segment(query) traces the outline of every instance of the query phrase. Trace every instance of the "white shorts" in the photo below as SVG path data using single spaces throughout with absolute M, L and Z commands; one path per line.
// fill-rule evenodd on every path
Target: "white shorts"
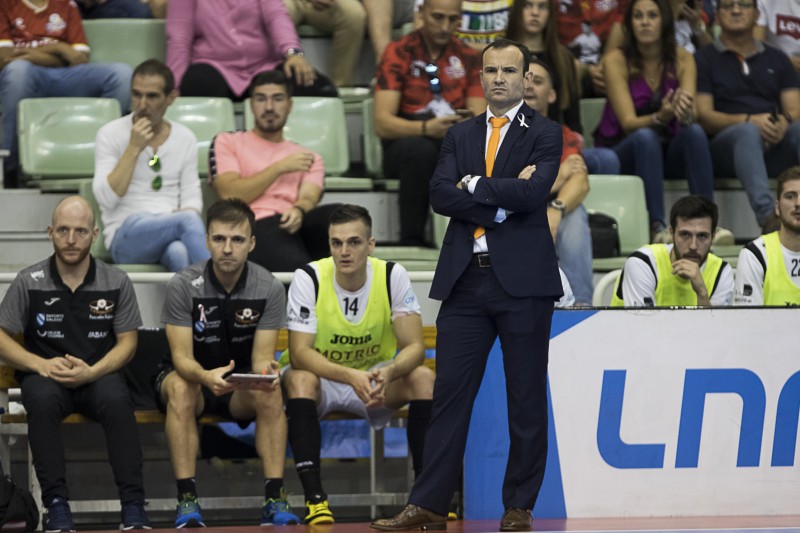
M 375 429 L 382 429 L 388 425 L 393 414 L 393 410 L 383 406 L 368 408 L 364 402 L 359 398 L 352 387 L 348 384 L 334 381 L 324 378 L 320 378 L 321 399 L 317 407 L 318 416 L 321 418 L 331 412 L 347 412 L 363 418 Z M 389 364 L 389 362 L 381 362 L 371 368 L 378 368 Z M 281 375 L 292 367 L 288 365 L 281 370 Z

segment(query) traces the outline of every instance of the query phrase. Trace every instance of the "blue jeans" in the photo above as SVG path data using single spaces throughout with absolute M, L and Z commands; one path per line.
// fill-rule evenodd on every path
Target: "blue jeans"
M 200 216 L 194 211 L 188 210 L 165 214 L 139 213 L 126 218 L 115 234 L 109 250 L 114 262 L 122 264 L 141 263 L 160 263 L 172 272 L 177 272 L 194 263 L 209 259 L 210 255 L 205 245 L 205 230 Z
M 587 168 L 589 174 L 617 175 L 620 174 L 620 162 L 618 157 L 612 149 L 599 147 L 597 148 L 585 148 L 582 152 Z
M 638 175 L 644 181 L 646 202 L 651 223 L 658 223 L 666 225 L 663 182 L 665 175 L 665 159 L 668 179 L 686 179 L 691 193 L 705 197 L 713 201 L 713 173 L 710 150 L 707 136 L 699 125 L 694 124 L 687 126 L 682 126 L 673 138 L 668 142 L 665 155 L 660 136 L 653 128 L 641 128 L 628 135 L 613 148 L 619 157 L 622 173 Z
M 728 127 L 716 134 L 710 143 L 714 169 L 717 175 L 724 176 L 735 175 L 741 182 L 746 191 L 752 208 L 760 226 L 773 213 L 775 201 L 769 189 L 768 177 L 777 175 L 787 168 L 797 165 L 800 160 L 800 122 L 795 121 L 790 126 L 781 142 L 765 151 L 758 127 L 752 123 L 744 123 Z
M 130 108 L 130 90 L 132 70 L 129 65 L 122 63 L 89 63 L 66 67 L 42 67 L 25 60 L 13 60 L 0 73 L 0 99 L 3 109 L 3 135 L 2 148 L 11 151 L 5 168 L 16 169 L 18 158 L 17 129 L 17 108 L 20 101 L 27 98 L 58 97 L 97 97 L 114 98 L 118 100 L 123 114 Z
M 559 265 L 564 272 L 572 288 L 575 298 L 576 304 L 592 305 L 593 291 L 592 245 L 587 213 L 583 205 L 580 205 L 563 218 L 558 228 L 556 242 L 556 249 Z

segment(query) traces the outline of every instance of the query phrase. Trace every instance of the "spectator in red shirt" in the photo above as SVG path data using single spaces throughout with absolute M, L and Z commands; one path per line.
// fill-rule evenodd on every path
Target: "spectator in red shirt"
M 5 170 L 4 182 L 7 189 L 18 186 L 17 105 L 21 99 L 35 97 L 82 96 L 117 98 L 123 112 L 130 108 L 130 89 L 132 70 L 126 63 L 88 64 L 89 50 L 77 4 L 69 0 L 8 0 L 0 4 L 0 98 L 3 108 L 3 135 L 2 148 L 11 152 L 4 162 Z
M 401 243 L 405 245 L 426 245 L 424 231 L 429 209 L 429 181 L 436 166 L 442 140 L 451 125 L 484 112 L 486 105 L 479 77 L 481 61 L 480 54 L 453 36 L 461 21 L 461 0 L 425 0 L 420 10 L 423 27 L 388 45 L 378 69 L 375 99 L 375 131 L 384 143 L 384 171 L 387 177 L 400 179 L 400 209 Z
M 621 46 L 624 37 L 620 26 L 629 0 L 591 0 L 587 1 L 571 0 L 559 0 L 558 23 L 560 43 L 573 49 L 579 58 L 576 65 L 580 67 L 579 71 L 584 81 L 583 96 L 605 95 L 605 83 L 600 58 L 603 53 Z M 599 38 L 600 48 L 596 53 L 591 52 L 595 47 Z

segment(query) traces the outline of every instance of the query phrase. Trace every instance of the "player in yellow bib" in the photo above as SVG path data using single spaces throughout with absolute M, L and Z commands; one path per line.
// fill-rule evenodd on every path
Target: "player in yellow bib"
M 673 206 L 670 213 L 670 231 L 674 244 L 655 244 L 642 247 L 633 253 L 627 260 L 614 290 L 612 305 L 616 307 L 693 306 L 727 306 L 731 304 L 734 284 L 733 271 L 730 265 L 710 252 L 718 221 L 718 209 L 714 203 L 700 196 L 691 195 L 680 198 Z
M 331 257 L 313 262 L 296 271 L 289 290 L 287 310 L 290 348 L 281 358 L 290 442 L 299 476 L 304 489 L 307 511 L 304 522 L 308 524 L 334 523 L 334 519 L 321 483 L 320 468 L 321 436 L 319 418 L 329 412 L 346 411 L 362 416 L 375 428 L 383 428 L 389 421 L 393 411 L 409 403 L 407 434 L 415 472 L 421 468 L 424 435 L 430 415 L 434 373 L 422 364 L 425 358 L 420 307 L 406 271 L 402 266 L 370 257 L 376 243 L 371 234 L 371 218 L 367 210 L 360 206 L 344 205 L 331 214 L 329 229 Z
M 788 169 L 779 175 L 777 187 L 777 199 L 775 211 L 780 223 L 780 230 L 762 236 L 747 244 L 740 252 L 737 268 L 734 301 L 735 305 L 800 306 L 800 165 Z

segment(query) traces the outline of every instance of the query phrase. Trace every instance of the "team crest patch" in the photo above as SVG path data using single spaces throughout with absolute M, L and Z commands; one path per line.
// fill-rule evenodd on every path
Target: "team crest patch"
M 304 320 L 308 319 L 310 315 L 310 311 L 307 307 L 303 306 L 301 306 L 300 311 L 300 318 Z
M 245 308 L 236 311 L 234 316 L 236 323 L 244 325 L 249 325 L 257 322 L 260 317 L 260 313 L 249 308 Z
M 109 315 L 114 312 L 115 304 L 113 301 L 105 299 L 99 299 L 90 303 L 89 306 L 90 316 L 95 317 L 104 317 Z
M 50 15 L 50 16 L 48 21 L 45 26 L 46 32 L 49 34 L 59 34 L 64 31 L 66 27 L 66 23 L 62 17 L 58 13 L 54 13 Z
M 454 79 L 459 79 L 464 78 L 466 74 L 466 70 L 460 58 L 456 56 L 450 56 L 448 60 L 449 64 L 446 68 L 446 73 L 449 78 Z

